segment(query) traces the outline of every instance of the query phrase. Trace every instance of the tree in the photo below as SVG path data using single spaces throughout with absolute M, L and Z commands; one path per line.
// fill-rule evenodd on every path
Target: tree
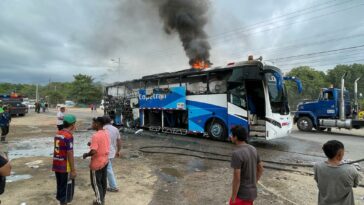
M 98 85 L 93 82 L 94 79 L 91 76 L 80 74 L 76 75 L 74 75 L 74 80 L 71 84 L 71 92 L 70 92 L 73 99 L 78 103 L 85 104 L 98 103 L 100 100 L 102 96 L 102 87 Z
M 53 90 L 51 90 L 46 93 L 46 99 L 47 99 L 49 104 L 52 105 L 57 105 L 59 103 L 63 103 L 65 99 L 64 94 L 63 96 L 60 92 Z
M 292 76 L 297 77 L 301 80 L 303 88 L 303 92 L 300 94 L 297 93 L 297 89 L 295 83 L 291 82 L 287 82 L 286 85 L 288 94 L 288 98 L 290 105 L 291 109 L 295 110 L 298 103 L 304 100 L 310 99 L 309 100 L 315 99 L 319 96 L 320 88 L 327 87 L 329 83 L 327 82 L 325 73 L 324 72 L 315 70 L 315 69 L 308 66 L 299 66 L 301 67 L 294 68 L 286 75 L 288 76 Z
M 358 77 L 362 77 L 358 83 L 358 93 L 360 93 L 364 94 L 364 64 L 354 64 L 350 65 L 336 65 L 334 69 L 328 70 L 328 73 L 327 78 L 330 83 L 334 85 L 334 87 L 340 88 L 341 86 L 341 78 L 346 71 L 347 75 L 345 79 L 345 87 L 348 91 L 349 89 L 351 99 L 354 99 L 354 82 Z M 360 101 L 362 110 L 364 107 L 364 101 L 362 98 Z

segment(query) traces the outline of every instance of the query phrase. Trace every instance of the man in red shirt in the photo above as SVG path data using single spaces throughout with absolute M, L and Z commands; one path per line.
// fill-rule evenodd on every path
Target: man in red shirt
M 52 169 L 55 173 L 57 182 L 57 194 L 56 198 L 60 203 L 62 205 L 66 205 L 72 201 L 74 193 L 75 179 L 76 175 L 76 171 L 74 163 L 73 140 L 73 136 L 72 132 L 75 130 L 76 116 L 68 114 L 64 116 L 63 121 L 64 128 L 61 130 L 59 130 L 54 138 L 54 146 L 53 165 Z
M 105 121 L 103 117 L 98 117 L 93 119 L 92 128 L 97 131 L 91 138 L 90 149 L 88 153 L 83 154 L 84 159 L 91 156 L 90 169 L 91 184 L 93 189 L 95 193 L 96 199 L 93 203 L 95 205 L 104 205 L 105 201 L 105 196 L 107 188 L 107 167 L 109 159 L 108 160 L 110 146 L 109 133 L 104 129 Z

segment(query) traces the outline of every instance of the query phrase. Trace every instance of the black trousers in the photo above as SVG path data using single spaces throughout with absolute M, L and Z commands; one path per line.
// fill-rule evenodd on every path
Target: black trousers
M 2 126 L 1 129 L 2 131 L 1 136 L 6 136 L 9 132 L 9 125 L 7 126 Z
M 2 126 L 1 129 L 1 137 L 0 141 L 5 141 L 6 136 L 9 132 L 9 126 Z
M 70 177 L 70 173 L 65 173 L 55 172 L 57 183 L 57 194 L 56 199 L 62 204 L 70 203 L 72 201 L 74 194 L 74 189 L 75 183 L 74 179 L 71 179 Z
M 91 182 L 92 187 L 95 193 L 96 198 L 96 202 L 101 205 L 103 205 L 104 204 L 107 186 L 107 165 L 108 167 L 107 163 L 102 169 L 96 171 L 94 170 L 90 170 L 90 174 Z

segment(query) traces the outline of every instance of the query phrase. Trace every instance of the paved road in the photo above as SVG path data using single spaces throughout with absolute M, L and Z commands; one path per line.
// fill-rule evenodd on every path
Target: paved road
M 333 130 L 331 133 L 327 132 L 302 132 L 294 129 L 291 134 L 290 138 L 283 138 L 275 141 L 280 142 L 287 145 L 290 150 L 297 150 L 306 152 L 310 153 L 311 152 L 319 153 L 323 154 L 321 148 L 323 144 L 329 140 L 338 140 L 344 143 L 345 149 L 345 158 L 355 160 L 359 159 L 364 158 L 364 130 L 360 133 L 357 131 L 337 130 Z M 354 134 L 349 134 L 351 132 Z

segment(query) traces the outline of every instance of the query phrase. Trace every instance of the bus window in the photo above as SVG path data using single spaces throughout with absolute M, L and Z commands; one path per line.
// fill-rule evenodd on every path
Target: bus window
M 245 86 L 242 84 L 238 84 L 237 86 L 233 86 L 230 90 L 230 99 L 229 99 L 231 103 L 242 108 L 247 109 L 246 95 Z
M 271 106 L 272 111 L 273 113 L 277 113 L 284 114 L 289 113 L 289 109 L 288 104 L 287 95 L 285 86 L 284 85 L 282 90 L 279 90 L 277 87 L 277 83 L 275 77 L 271 73 L 267 73 L 266 76 L 266 81 L 268 89 L 269 94 L 269 98 Z
M 187 77 L 182 79 L 182 84 L 185 85 L 186 85 L 187 93 L 189 95 L 193 95 L 206 94 L 207 92 L 207 77 L 206 75 L 203 75 L 199 76 L 195 76 Z
M 209 77 L 209 92 L 213 94 L 223 94 L 227 92 L 227 80 L 230 76 L 230 73 L 226 73 L 219 72 L 221 73 L 211 73 Z

